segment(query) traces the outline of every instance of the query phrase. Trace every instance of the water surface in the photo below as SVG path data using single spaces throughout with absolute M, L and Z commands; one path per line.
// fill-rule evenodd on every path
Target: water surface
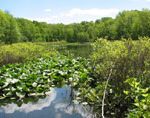
M 22 106 L 18 106 L 14 103 L 8 104 L 5 106 L 1 106 L 0 109 L 0 118 L 89 118 L 91 117 L 89 113 L 86 111 L 82 105 L 70 105 L 70 90 L 67 86 L 66 88 L 58 88 L 52 89 L 48 96 L 46 98 L 42 99 L 41 99 L 37 102 L 31 102 L 26 104 L 22 104 Z
M 87 58 L 91 55 L 92 51 L 92 47 L 90 43 L 77 44 L 71 43 L 67 43 L 69 44 L 64 44 L 60 45 L 59 43 L 59 45 L 55 44 L 56 45 L 51 45 L 49 46 L 57 50 L 62 54 L 64 54 L 68 56 L 80 57 L 84 57 Z

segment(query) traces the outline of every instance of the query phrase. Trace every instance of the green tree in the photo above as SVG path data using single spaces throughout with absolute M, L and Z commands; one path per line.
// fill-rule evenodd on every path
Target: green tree
M 70 26 L 71 27 L 67 27 L 65 30 L 65 37 L 66 41 L 71 42 L 76 42 L 75 38 L 74 37 L 74 31 L 72 27 Z
M 120 39 L 121 38 L 127 38 L 138 39 L 139 35 L 140 37 L 141 31 L 140 33 L 141 26 L 141 22 L 139 17 L 140 15 L 139 16 L 139 11 L 135 10 L 131 11 L 124 11 L 120 13 L 119 14 L 116 18 L 116 25 L 117 29 L 116 30 L 118 34 L 118 38 Z
M 5 38 L 5 32 L 7 29 L 8 24 L 9 25 L 8 17 L 7 17 L 6 13 L 0 10 L 0 42 L 4 42 Z
M 1 30 L 2 29 L 3 30 L 0 34 L 1 34 L 1 38 L 4 38 L 1 40 L 7 44 L 11 44 L 18 41 L 20 36 L 20 34 L 17 23 L 14 17 L 7 12 L 3 12 L 2 15 L 3 13 L 3 18 L 1 22 L 2 24 Z M 6 24 L 3 24 L 4 23 Z
M 140 36 L 142 37 L 146 37 L 144 36 L 150 37 L 150 10 L 146 9 L 143 9 L 143 10 L 139 12 L 140 20 L 140 26 L 139 31 L 140 29 Z
M 78 42 L 88 42 L 90 38 L 89 39 L 89 34 L 86 32 L 80 32 L 77 34 L 77 38 Z
M 18 18 L 17 21 L 21 35 L 22 35 L 21 40 L 24 41 L 28 41 L 32 42 L 36 40 L 36 28 L 34 24 L 33 25 L 32 21 L 21 18 Z

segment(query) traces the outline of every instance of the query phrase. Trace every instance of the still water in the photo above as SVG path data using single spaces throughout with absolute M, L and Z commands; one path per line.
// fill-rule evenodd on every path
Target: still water
M 64 88 L 58 88 L 52 89 L 50 93 L 48 94 L 46 98 L 38 100 L 37 102 L 30 102 L 26 104 L 22 104 L 20 107 L 13 103 L 9 104 L 8 104 L 5 106 L 1 106 L 0 109 L 0 118 L 91 118 L 91 113 L 84 106 L 80 105 L 76 105 L 74 104 L 70 105 L 70 88 L 66 87 Z
M 47 97 L 40 99 L 36 102 L 31 102 L 22 104 L 20 107 L 14 103 L 11 103 L 4 106 L 0 106 L 0 118 L 92 118 L 91 112 L 90 108 L 85 107 L 85 106 L 74 104 L 70 105 L 70 91 L 71 91 L 69 87 L 66 87 L 62 88 L 56 88 L 51 90 Z M 68 56 L 72 56 L 77 57 L 79 56 L 87 58 L 90 56 L 92 49 L 90 44 L 71 45 L 70 44 L 68 45 L 61 45 L 63 46 L 58 45 L 54 45 L 53 48 L 56 48 L 59 52 Z
M 82 44 L 72 44 L 58 45 L 53 45 L 53 48 L 57 50 L 62 54 L 66 55 L 67 56 L 80 57 L 89 58 L 92 52 L 92 47 L 90 43 L 86 43 Z

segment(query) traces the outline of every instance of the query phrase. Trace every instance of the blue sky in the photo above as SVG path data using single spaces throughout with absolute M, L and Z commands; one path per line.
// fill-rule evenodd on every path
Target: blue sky
M 127 10 L 136 9 L 140 10 L 143 8 L 150 8 L 150 0 L 0 0 L 0 9 L 9 11 L 13 16 L 17 17 L 21 17 L 33 20 L 42 21 L 50 23 L 64 23 L 66 24 L 75 22 L 88 21 L 99 19 L 102 17 L 108 17 L 106 16 L 115 17 L 117 13 L 123 10 Z

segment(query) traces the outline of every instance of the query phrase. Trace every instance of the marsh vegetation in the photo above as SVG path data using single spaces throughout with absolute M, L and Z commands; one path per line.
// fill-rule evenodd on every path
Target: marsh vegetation
M 0 11 L 0 69 L 0 106 L 5 106 L 11 103 L 15 103 L 19 106 L 25 103 L 38 100 L 47 96 L 47 92 L 51 91 L 52 88 L 62 88 L 67 86 L 71 88 L 70 97 L 71 99 L 70 104 L 81 104 L 84 106 L 88 106 L 92 109 L 93 117 L 99 118 L 103 116 L 113 118 L 122 118 L 126 117 L 131 118 L 150 118 L 150 37 L 150 11 L 146 9 L 140 11 L 134 10 L 121 12 L 115 19 L 109 18 L 103 18 L 94 22 L 84 22 L 77 24 L 69 24 L 71 25 L 41 23 L 36 21 L 31 21 L 20 18 L 14 18 L 11 14 Z

